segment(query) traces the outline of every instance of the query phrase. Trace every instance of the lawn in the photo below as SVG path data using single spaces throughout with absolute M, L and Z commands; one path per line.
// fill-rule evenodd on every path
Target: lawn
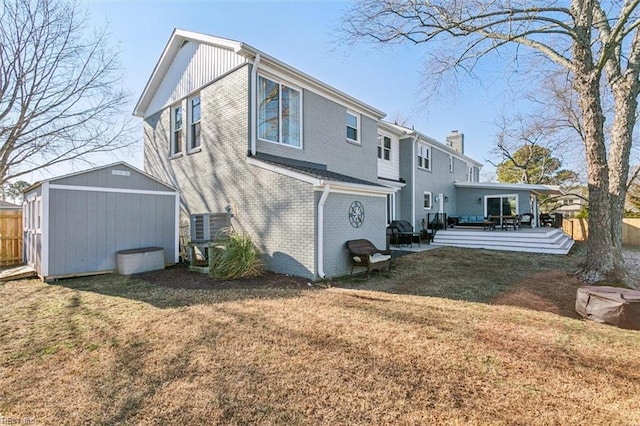
M 200 276 L 181 287 L 185 274 L 166 270 L 167 277 L 176 279 L 170 288 L 153 276 L 128 279 L 113 275 L 59 281 L 55 285 L 27 279 L 0 284 L 0 422 L 29 420 L 36 424 L 377 424 L 640 424 L 640 333 L 578 320 L 572 310 L 577 282 L 571 274 L 579 256 L 549 256 L 444 248 L 397 258 L 391 276 L 344 279 L 312 285 L 289 277 L 268 277 L 264 286 L 251 282 L 195 284 Z

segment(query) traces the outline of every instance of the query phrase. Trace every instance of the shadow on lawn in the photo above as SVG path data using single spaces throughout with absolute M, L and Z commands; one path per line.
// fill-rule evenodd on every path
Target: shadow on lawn
M 337 287 L 372 290 L 392 293 L 436 297 L 480 303 L 508 305 L 541 311 L 545 311 L 572 318 L 578 317 L 574 310 L 576 290 L 582 283 L 573 273 L 581 257 L 579 249 L 566 256 L 444 247 L 438 249 L 420 253 L 414 253 L 393 259 L 391 276 L 375 274 L 369 279 L 364 276 L 345 277 L 334 281 L 333 285 Z
M 302 278 L 271 273 L 267 273 L 259 277 L 228 281 L 219 281 L 211 279 L 207 275 L 189 271 L 185 266 L 181 265 L 167 269 L 129 277 L 113 274 L 60 280 L 56 284 L 70 289 L 86 291 L 144 302 L 159 308 L 172 308 L 202 304 L 212 304 L 251 299 L 293 298 L 299 296 L 302 292 L 316 290 L 322 288 Z

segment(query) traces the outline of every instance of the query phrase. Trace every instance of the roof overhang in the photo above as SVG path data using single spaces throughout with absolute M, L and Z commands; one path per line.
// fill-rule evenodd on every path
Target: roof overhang
M 176 28 L 170 37 L 133 111 L 133 116 L 144 117 L 145 111 L 159 87 L 177 52 L 185 41 L 194 41 L 230 50 L 252 62 L 259 53 L 261 60 L 261 64 L 298 80 L 314 90 L 339 102 L 356 109 L 378 120 L 385 116 L 385 113 L 298 70 L 245 43 Z
M 517 183 L 480 182 L 455 182 L 456 188 L 467 188 L 486 189 L 510 191 L 529 191 L 538 195 L 564 195 L 564 193 L 560 186 L 554 185 L 531 184 Z
M 258 167 L 308 183 L 313 186 L 314 190 L 321 191 L 328 185 L 330 188 L 331 192 L 336 192 L 376 196 L 384 196 L 396 192 L 396 189 L 387 186 L 369 185 L 339 181 L 314 177 L 288 168 L 265 162 L 255 158 L 249 157 L 247 160 L 248 164 Z

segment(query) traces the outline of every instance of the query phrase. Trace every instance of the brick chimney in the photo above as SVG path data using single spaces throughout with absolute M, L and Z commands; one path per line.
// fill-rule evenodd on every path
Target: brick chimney
M 464 154 L 464 135 L 462 132 L 458 132 L 458 130 L 453 130 L 446 138 L 447 145 L 453 149 L 461 154 Z

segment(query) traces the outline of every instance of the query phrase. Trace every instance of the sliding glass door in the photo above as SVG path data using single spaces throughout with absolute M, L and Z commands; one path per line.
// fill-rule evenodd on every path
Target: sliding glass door
M 518 195 L 497 195 L 495 196 L 489 196 L 485 197 L 485 216 L 512 216 L 518 214 Z

